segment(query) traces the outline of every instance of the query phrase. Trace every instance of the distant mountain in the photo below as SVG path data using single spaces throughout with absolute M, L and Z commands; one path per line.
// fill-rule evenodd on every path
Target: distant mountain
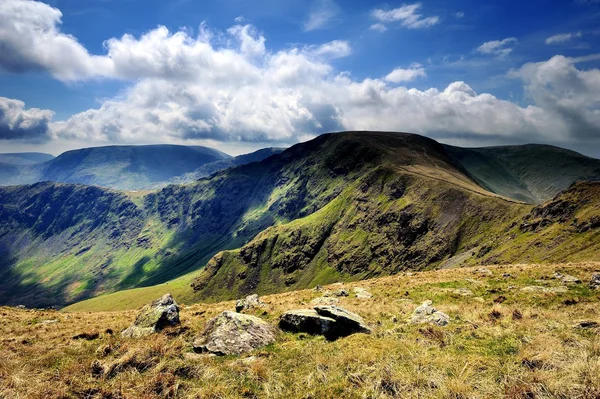
M 204 177 L 210 176 L 213 173 L 233 167 L 255 162 L 261 161 L 273 155 L 278 154 L 286 149 L 273 147 L 271 148 L 264 148 L 248 154 L 245 154 L 203 165 L 192 173 L 188 173 L 182 176 L 175 177 L 168 182 L 171 184 L 183 184 L 192 182 Z
M 446 146 L 447 150 L 461 165 L 478 184 L 490 191 L 514 199 L 537 204 L 547 200 L 569 187 L 574 181 L 583 180 L 587 181 L 600 179 L 600 160 L 584 156 L 576 152 L 552 146 L 529 144 L 530 145 L 477 148 L 463 148 Z
M 537 262 L 555 262 L 596 258 L 600 252 L 600 199 L 597 194 L 600 183 L 577 184 L 563 196 L 538 207 L 490 191 L 475 179 L 474 168 L 450 148 L 422 136 L 398 133 L 348 132 L 323 135 L 259 161 L 227 169 L 185 186 L 172 185 L 155 192 L 122 193 L 89 186 L 49 183 L 0 189 L 0 303 L 35 305 L 66 304 L 94 296 L 135 287 L 144 287 L 91 300 L 90 308 L 135 307 L 166 288 L 184 301 L 231 299 L 250 292 L 267 293 L 298 289 L 343 280 L 353 280 L 405 271 L 527 259 Z M 536 187 L 544 187 L 542 172 L 528 181 L 523 173 L 505 183 L 513 193 L 519 182 L 537 181 Z M 506 161 L 495 155 L 488 157 L 502 166 Z M 541 148 L 537 157 L 545 159 L 545 148 Z M 152 286 L 181 277 L 165 286 Z M 481 163 L 486 158 L 477 151 Z
M 55 157 L 51 154 L 32 152 L 25 153 L 0 153 L 0 164 L 15 165 L 31 165 L 48 161 L 53 159 Z
M 198 146 L 161 145 L 149 145 L 145 146 L 113 146 L 86 148 L 66 152 L 48 161 L 31 165 L 0 164 L 0 185 L 29 184 L 44 181 L 93 185 L 124 190 L 150 189 L 165 186 L 172 178 L 189 173 L 204 165 L 229 159 L 232 157 L 215 149 Z

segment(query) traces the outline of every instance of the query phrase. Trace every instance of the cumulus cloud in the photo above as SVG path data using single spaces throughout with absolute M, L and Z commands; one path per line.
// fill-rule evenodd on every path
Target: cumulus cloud
M 482 54 L 486 54 L 495 55 L 499 57 L 505 57 L 510 54 L 513 50 L 515 45 L 519 42 L 515 37 L 510 37 L 502 40 L 489 41 L 484 43 L 475 50 Z
M 312 31 L 329 27 L 331 22 L 338 16 L 341 10 L 339 6 L 332 0 L 315 0 L 313 4 L 312 10 L 303 26 L 305 31 Z
M 329 60 L 351 54 L 351 44 L 340 40 L 313 46 L 299 45 L 277 51 L 269 51 L 266 39 L 251 25 L 236 25 L 224 32 L 213 32 L 203 25 L 195 35 L 189 30 L 170 32 L 166 27 L 159 27 L 138 37 L 127 35 L 105 41 L 106 55 L 92 56 L 71 37 L 60 33 L 56 27 L 60 20 L 60 12 L 46 5 L 41 9 L 54 14 L 50 30 L 36 30 L 40 25 L 20 16 L 18 8 L 12 9 L 19 26 L 32 43 L 46 43 L 55 47 L 52 37 L 80 49 L 81 60 L 65 60 L 61 65 L 42 55 L 53 53 L 47 48 L 41 55 L 22 48 L 20 53 L 10 53 L 14 65 L 33 65 L 47 70 L 59 79 L 89 79 L 97 76 L 133 80 L 126 92 L 105 102 L 98 108 L 76 114 L 64 121 L 50 123 L 51 111 L 24 108 L 23 102 L 6 99 L 1 102 L 2 118 L 0 139 L 49 137 L 99 143 L 179 142 L 186 140 L 209 139 L 224 142 L 256 142 L 293 143 L 329 131 L 360 129 L 408 131 L 450 140 L 469 138 L 471 146 L 490 140 L 509 142 L 526 137 L 530 140 L 553 142 L 598 138 L 600 107 L 598 96 L 600 82 L 599 69 L 582 70 L 577 68 L 578 60 L 557 56 L 543 63 L 527 64 L 510 74 L 523 81 L 532 105 L 524 107 L 486 93 L 478 93 L 465 82 L 454 82 L 443 88 L 419 90 L 398 84 L 425 76 L 425 69 L 419 65 L 396 69 L 381 79 L 356 79 L 350 73 L 336 70 Z M 480 46 L 480 52 L 502 56 L 517 39 L 510 38 Z M 29 6 L 38 3 L 26 0 L 6 0 L 0 4 L 0 26 L 6 26 L 7 4 L 25 3 Z M 13 38 L 3 29 L 0 33 L 0 42 L 4 49 Z M 397 15 L 381 19 L 402 21 Z M 79 70 L 72 65 L 91 66 Z M 5 69 L 7 61 L 3 58 L 0 63 Z
M 522 79 L 527 93 L 533 102 L 560 120 L 563 128 L 571 137 L 582 139 L 600 139 L 600 91 L 600 69 L 581 70 L 577 68 L 576 63 L 580 60 L 561 56 L 556 56 L 547 61 L 536 63 L 529 63 L 517 70 L 510 71 L 510 75 Z
M 385 77 L 385 80 L 392 83 L 409 82 L 414 80 L 417 78 L 426 76 L 426 72 L 422 65 L 417 63 L 413 63 L 408 69 L 396 68 Z
M 579 38 L 582 37 L 582 32 L 577 32 L 573 33 L 567 33 L 559 34 L 548 37 L 545 41 L 545 43 L 549 45 L 554 44 L 559 44 L 567 42 L 575 38 Z
M 411 29 L 418 29 L 427 28 L 439 23 L 440 20 L 438 16 L 425 17 L 418 12 L 422 8 L 422 3 L 413 3 L 415 4 L 403 5 L 400 7 L 388 10 L 382 9 L 376 9 L 371 12 L 372 17 L 379 21 L 380 24 L 387 23 L 400 22 L 401 26 Z
M 0 97 L 0 140 L 16 140 L 41 141 L 49 139 L 50 132 L 49 127 L 49 123 L 53 115 L 52 111 L 34 108 L 26 109 L 23 101 Z

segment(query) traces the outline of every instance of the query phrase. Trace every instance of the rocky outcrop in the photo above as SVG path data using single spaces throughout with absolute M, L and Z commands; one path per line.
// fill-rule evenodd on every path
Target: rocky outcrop
M 291 310 L 283 314 L 280 319 L 279 326 L 282 330 L 292 332 L 302 332 L 314 335 L 323 335 L 329 340 L 333 340 L 356 333 L 371 333 L 371 330 L 360 316 L 337 306 L 316 306 L 312 309 Z
M 229 311 L 224 311 L 217 317 L 209 321 L 205 330 L 201 336 L 194 340 L 193 345 L 194 351 L 198 353 L 209 353 L 217 355 L 237 355 L 249 352 L 257 348 L 268 345 L 274 342 L 276 338 L 276 331 L 274 327 L 257 317 Z
M 236 312 L 242 312 L 242 311 L 266 306 L 265 302 L 262 302 L 257 294 L 252 294 L 243 299 L 237 300 L 235 308 Z
M 166 327 L 180 325 L 179 312 L 179 308 L 171 294 L 166 294 L 161 298 L 156 300 L 151 303 L 144 306 L 138 314 L 133 324 L 120 334 L 124 337 L 128 337 L 135 338 L 147 336 L 160 331 Z
M 438 310 L 432 306 L 432 300 L 427 300 L 417 307 L 413 313 L 411 318 L 411 322 L 415 324 L 426 323 L 430 323 L 435 324 L 439 326 L 445 326 L 449 324 L 450 319 L 448 315 Z
M 564 283 L 572 283 L 576 284 L 581 283 L 580 279 L 574 276 L 566 274 L 563 274 L 559 272 L 555 272 L 557 273 L 554 273 L 554 278 L 560 280 Z

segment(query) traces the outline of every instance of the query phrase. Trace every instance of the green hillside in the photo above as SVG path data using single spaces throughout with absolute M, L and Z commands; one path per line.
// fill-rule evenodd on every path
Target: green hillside
M 121 291 L 74 305 L 78 309 L 107 309 L 136 307 L 167 287 L 185 302 L 234 298 L 248 292 L 277 292 L 342 280 L 353 280 L 405 271 L 488 263 L 527 256 L 535 262 L 593 259 L 598 250 L 591 242 L 598 230 L 592 221 L 589 230 L 558 229 L 545 222 L 539 229 L 557 229 L 554 236 L 561 245 L 574 245 L 578 252 L 553 251 L 534 234 L 520 227 L 524 220 L 534 219 L 538 208 L 486 190 L 446 146 L 421 136 L 397 133 L 349 132 L 322 136 L 257 162 L 221 171 L 187 186 L 171 185 L 159 191 L 124 193 L 92 187 L 48 183 L 0 189 L 0 220 L 6 221 L 0 228 L 0 248 L 4 262 L 0 266 L 0 303 L 35 305 L 63 305 L 102 294 Z M 523 244 L 510 252 L 510 239 Z M 584 206 L 595 207 L 592 195 Z
M 551 146 L 530 144 L 519 146 L 508 146 L 466 149 L 462 148 L 447 146 L 448 153 L 455 158 L 475 181 L 483 187 L 495 193 L 526 202 L 537 204 L 547 200 L 569 187 L 574 181 L 583 180 L 600 180 L 600 160 L 594 159 L 569 150 Z

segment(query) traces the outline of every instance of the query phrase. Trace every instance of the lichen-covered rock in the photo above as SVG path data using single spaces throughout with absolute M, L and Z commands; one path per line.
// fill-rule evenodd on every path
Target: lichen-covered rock
M 559 272 L 555 272 L 557 273 L 554 273 L 554 278 L 560 280 L 565 284 L 570 283 L 578 284 L 582 282 L 581 281 L 580 279 L 574 276 L 566 274 L 563 274 Z
M 243 299 L 236 300 L 236 312 L 241 312 L 245 310 L 261 307 L 264 307 L 266 304 L 260 300 L 258 294 L 252 294 Z
M 194 351 L 198 353 L 210 353 L 218 355 L 237 355 L 249 352 L 257 348 L 268 345 L 274 342 L 276 338 L 276 332 L 274 327 L 257 317 L 229 311 L 224 311 L 217 317 L 209 321 L 205 330 L 201 336 L 194 340 L 193 345 Z
M 329 340 L 333 340 L 356 333 L 370 333 L 371 331 L 362 318 L 358 315 L 336 306 L 315 306 L 314 309 L 304 309 L 288 311 L 281 316 L 279 326 L 283 331 L 298 332 L 302 332 L 314 335 L 323 335 Z
M 449 324 L 450 319 L 448 315 L 444 313 L 439 311 L 432 306 L 432 301 L 427 300 L 417 307 L 413 313 L 411 318 L 411 322 L 415 324 L 424 323 L 430 323 L 435 324 L 439 326 L 445 326 Z
M 589 284 L 589 288 L 597 290 L 600 289 L 600 273 L 593 273 L 592 276 L 591 280 Z
M 144 306 L 138 314 L 133 324 L 120 334 L 124 337 L 128 337 L 135 338 L 147 336 L 160 331 L 166 327 L 180 325 L 179 312 L 179 308 L 171 294 L 166 294 L 161 298 L 156 300 L 151 303 Z
M 325 291 L 324 296 L 327 297 L 345 297 L 349 296 L 349 294 L 347 290 L 343 289 L 338 289 L 340 290 L 332 291 Z

